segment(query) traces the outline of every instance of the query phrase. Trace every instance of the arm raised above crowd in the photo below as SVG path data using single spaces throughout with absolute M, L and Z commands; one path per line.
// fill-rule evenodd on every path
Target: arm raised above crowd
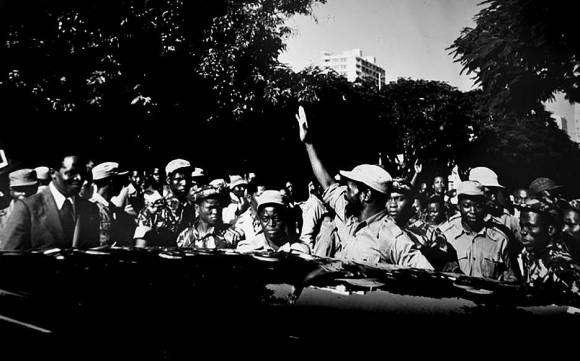
M 330 175 L 322 163 L 312 142 L 308 127 L 308 124 L 304 108 L 300 105 L 296 118 L 298 122 L 300 135 L 300 139 L 305 145 L 314 175 L 324 190 L 334 183 L 334 179 Z

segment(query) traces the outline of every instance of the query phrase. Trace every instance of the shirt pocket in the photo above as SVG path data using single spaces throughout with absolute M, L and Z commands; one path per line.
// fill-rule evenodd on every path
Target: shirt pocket
M 481 268 L 482 272 L 482 276 L 486 278 L 497 279 L 499 278 L 499 274 L 501 270 L 503 261 L 498 256 L 494 257 L 485 256 L 482 260 Z

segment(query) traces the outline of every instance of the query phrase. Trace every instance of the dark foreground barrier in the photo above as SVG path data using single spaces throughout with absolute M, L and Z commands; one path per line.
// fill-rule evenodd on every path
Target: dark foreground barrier
M 516 354 L 533 353 L 540 337 L 543 345 L 558 345 L 559 350 L 566 351 L 561 345 L 574 341 L 580 322 L 579 310 L 558 295 L 534 294 L 522 287 L 458 275 L 392 267 L 375 268 L 333 260 L 293 254 L 239 254 L 229 251 L 191 251 L 146 249 L 109 248 L 89 251 L 55 249 L 42 252 L 5 252 L 0 254 L 0 330 L 5 357 L 85 360 L 92 359 L 161 360 L 207 358 L 218 356 L 265 358 L 294 355 L 303 356 L 305 352 L 355 353 L 388 355 L 398 349 L 414 357 L 456 355 L 460 352 L 499 354 L 499 348 L 510 347 Z

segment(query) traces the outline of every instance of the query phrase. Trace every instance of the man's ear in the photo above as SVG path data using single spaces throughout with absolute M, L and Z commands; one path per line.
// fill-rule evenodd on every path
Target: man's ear
M 549 225 L 548 226 L 547 231 L 549 236 L 552 237 L 556 234 L 556 229 L 555 225 L 551 224 Z
M 368 203 L 372 200 L 372 191 L 368 188 L 364 190 L 361 195 L 362 195 L 362 198 L 363 202 Z

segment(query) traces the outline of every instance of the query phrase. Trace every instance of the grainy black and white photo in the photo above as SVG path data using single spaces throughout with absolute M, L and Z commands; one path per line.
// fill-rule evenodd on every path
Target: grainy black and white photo
M 235 358 L 278 358 L 331 359 L 356 354 L 358 359 L 405 357 L 530 357 L 548 349 L 554 358 L 575 348 L 580 318 L 580 33 L 577 29 L 580 4 L 543 0 L 55 0 L 0 0 L 0 323 L 0 360 L 181 360 Z

